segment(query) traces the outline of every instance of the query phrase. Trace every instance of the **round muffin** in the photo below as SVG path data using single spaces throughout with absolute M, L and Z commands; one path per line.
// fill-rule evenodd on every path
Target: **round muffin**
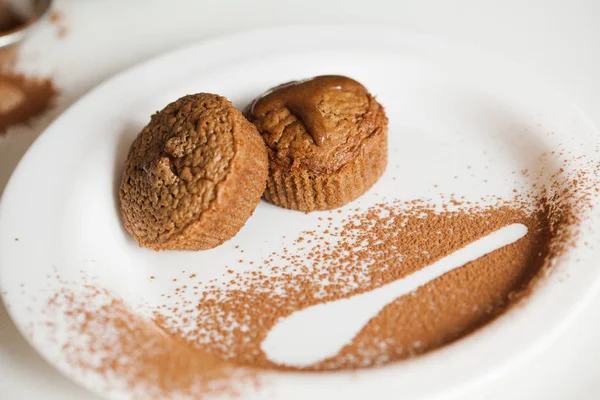
M 201 93 L 183 97 L 152 116 L 150 123 L 144 128 L 132 145 L 125 165 L 120 188 L 121 209 L 125 227 L 138 242 L 142 246 L 157 250 L 173 249 L 202 250 L 216 247 L 235 235 L 251 215 L 259 202 L 265 187 L 268 174 L 268 159 L 264 143 L 253 125 L 223 97 L 213 94 Z
M 245 112 L 248 117 L 255 125 L 266 143 L 269 156 L 269 176 L 264 196 L 266 200 L 278 206 L 307 212 L 337 208 L 359 197 L 369 189 L 384 172 L 387 162 L 387 119 L 384 109 L 360 83 L 344 76 L 320 76 L 311 79 L 286 83 L 270 90 L 255 100 Z

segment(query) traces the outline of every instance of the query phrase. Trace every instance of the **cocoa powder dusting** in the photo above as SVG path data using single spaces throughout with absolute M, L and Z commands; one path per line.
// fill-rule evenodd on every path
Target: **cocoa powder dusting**
M 418 289 L 412 294 L 401 297 L 387 306 L 367 324 L 350 345 L 346 346 L 335 358 L 324 362 L 319 367 L 330 369 L 348 365 L 357 366 L 369 366 L 406 358 L 437 348 L 469 333 L 486 323 L 505 310 L 509 302 L 520 296 L 530 279 L 540 270 L 546 259 L 551 234 L 548 228 L 547 214 L 539 211 L 529 214 L 515 208 L 503 208 L 465 217 L 440 215 L 441 219 L 421 228 L 440 228 L 443 235 L 450 234 L 456 237 L 459 230 L 458 240 L 465 243 L 442 244 L 440 255 L 448 254 L 472 241 L 472 237 L 481 237 L 511 223 L 521 223 L 528 226 L 529 232 L 523 239 L 493 252 L 445 275 Z M 427 257 L 427 266 L 438 258 L 437 253 L 434 259 Z
M 17 44 L 9 47 L 0 49 L 0 77 L 2 74 L 9 73 L 13 69 L 15 64 L 18 47 Z
M 443 345 L 477 328 L 501 312 L 543 265 L 547 254 L 550 235 L 546 213 L 536 204 L 531 205 L 525 200 L 516 200 L 498 207 L 484 207 L 437 212 L 431 205 L 419 201 L 378 204 L 335 225 L 329 218 L 321 231 L 306 231 L 295 241 L 293 251 L 286 249 L 264 260 L 263 272 L 237 273 L 225 287 L 209 284 L 198 304 L 186 304 L 196 308 L 193 323 L 189 312 L 183 312 L 186 322 L 179 317 L 161 317 L 159 324 L 168 331 L 185 338 L 190 343 L 206 343 L 206 350 L 221 358 L 252 366 L 284 368 L 269 361 L 259 347 L 270 329 L 278 319 L 306 307 L 368 291 L 409 275 L 475 240 L 511 223 L 524 223 L 530 231 L 522 240 L 490 254 L 432 282 L 410 295 L 404 296 L 389 305 L 363 329 L 353 342 L 344 348 L 337 356 L 309 368 L 313 370 L 324 370 L 365 367 L 408 357 Z M 175 293 L 184 302 L 185 288 L 179 287 Z M 188 325 L 197 327 L 190 331 Z
M 51 23 L 56 26 L 57 30 L 57 34 L 60 39 L 64 38 L 68 35 L 69 31 L 64 19 L 64 15 L 59 11 L 55 11 L 50 14 L 49 19 L 50 23 Z
M 233 369 L 231 365 L 185 343 L 160 329 L 158 325 L 130 309 L 121 299 L 104 289 L 92 285 L 70 288 L 66 284 L 63 289 L 50 298 L 45 314 L 48 318 L 46 324 L 53 326 L 62 319 L 61 327 L 68 330 L 68 340 L 62 344 L 62 351 L 68 363 L 84 371 L 96 373 L 106 381 L 106 391 L 125 390 L 134 394 L 134 398 L 171 398 L 175 396 L 196 398 L 214 394 L 236 396 L 240 383 L 253 388 L 254 382 L 250 370 Z

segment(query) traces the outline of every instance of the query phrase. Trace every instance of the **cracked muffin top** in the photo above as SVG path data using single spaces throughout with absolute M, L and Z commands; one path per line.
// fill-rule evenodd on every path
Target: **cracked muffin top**
M 365 139 L 380 132 L 388 124 L 383 108 L 362 84 L 352 79 L 342 76 L 320 76 L 306 80 L 290 82 L 273 88 L 255 100 L 246 112 L 247 116 L 257 127 L 267 145 L 272 169 L 280 169 L 287 172 L 302 171 L 330 174 L 335 172 L 354 159 Z
M 219 206 L 220 192 L 227 189 L 229 177 L 244 168 L 234 162 L 240 153 L 251 154 L 242 146 L 246 141 L 240 135 L 244 130 L 255 136 L 257 144 L 261 140 L 255 129 L 227 99 L 217 95 L 203 93 L 184 97 L 170 104 L 166 108 L 152 116 L 150 122 L 133 143 L 127 160 L 120 189 L 121 207 L 126 227 L 141 245 L 152 247 L 169 247 L 156 244 L 166 241 L 200 219 L 201 215 L 208 210 Z M 264 149 L 256 147 L 258 153 L 252 157 L 258 160 L 264 155 L 264 179 L 266 179 L 266 156 Z M 255 203 L 261 198 L 258 193 Z

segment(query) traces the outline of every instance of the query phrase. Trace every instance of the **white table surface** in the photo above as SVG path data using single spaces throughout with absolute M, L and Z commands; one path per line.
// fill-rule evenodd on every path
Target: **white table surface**
M 0 194 L 16 164 L 31 143 L 51 120 L 80 96 L 100 82 L 122 69 L 178 46 L 223 34 L 264 27 L 291 24 L 367 23 L 392 26 L 406 30 L 428 33 L 481 46 L 517 61 L 544 76 L 567 94 L 600 126 L 600 0 L 454 0 L 401 0 L 393 1 L 371 0 L 306 0 L 293 2 L 282 0 L 254 1 L 197 0 L 183 1 L 66 0 L 58 1 L 55 8 L 61 11 L 69 33 L 64 39 L 58 39 L 56 27 L 46 22 L 24 46 L 19 66 L 25 71 L 42 75 L 52 74 L 62 91 L 56 110 L 27 128 L 16 129 L 0 139 Z M 492 399 L 600 399 L 600 295 L 598 295 L 561 338 L 542 354 L 517 366 L 507 373 L 463 396 L 461 400 Z M 16 330 L 0 302 L 0 399 L 89 400 L 97 398 L 63 377 L 37 355 Z

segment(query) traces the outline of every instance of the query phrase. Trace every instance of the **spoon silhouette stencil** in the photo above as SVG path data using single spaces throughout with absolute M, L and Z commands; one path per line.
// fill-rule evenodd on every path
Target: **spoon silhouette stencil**
M 525 225 L 516 223 L 506 226 L 487 235 L 450 254 L 406 277 L 382 286 L 376 289 L 347 298 L 319 304 L 300 310 L 278 320 L 261 344 L 261 348 L 269 360 L 282 365 L 298 367 L 306 367 L 334 356 L 358 334 L 368 322 L 380 312 L 386 305 L 400 297 L 410 293 L 433 280 L 451 271 L 501 248 L 517 241 L 527 234 L 528 229 Z

